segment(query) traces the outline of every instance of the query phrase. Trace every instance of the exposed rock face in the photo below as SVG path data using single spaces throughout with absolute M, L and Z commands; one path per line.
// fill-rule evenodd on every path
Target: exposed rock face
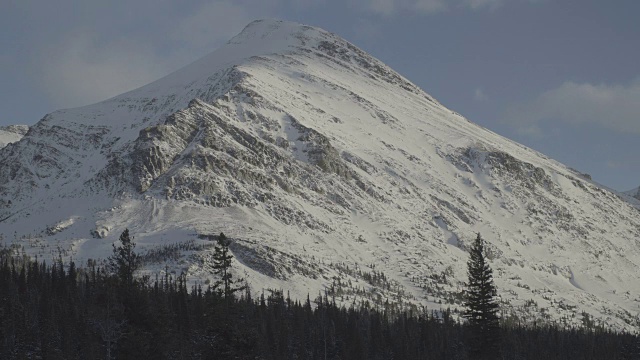
M 409 302 L 441 301 L 459 303 L 458 291 L 466 277 L 467 246 L 479 231 L 487 241 L 501 296 L 514 309 L 532 299 L 548 311 L 534 316 L 571 319 L 583 309 L 619 327 L 632 326 L 637 272 L 639 262 L 640 212 L 618 195 L 601 188 L 582 174 L 471 123 L 445 107 L 384 64 L 339 37 L 319 29 L 293 23 L 266 21 L 253 23 L 218 51 L 191 65 L 149 85 L 95 105 L 55 112 L 42 119 L 19 141 L 0 150 L 0 232 L 6 238 L 31 239 L 30 244 L 56 243 L 77 260 L 104 257 L 122 230 L 129 227 L 143 251 L 190 239 L 200 244 L 172 266 L 194 278 L 211 278 L 209 235 L 223 232 L 234 239 L 231 249 L 239 260 L 233 266 L 258 290 L 264 287 L 290 289 L 299 298 L 339 286 L 344 296 L 365 296 L 374 301 L 400 297 Z M 26 250 L 38 254 L 35 244 Z

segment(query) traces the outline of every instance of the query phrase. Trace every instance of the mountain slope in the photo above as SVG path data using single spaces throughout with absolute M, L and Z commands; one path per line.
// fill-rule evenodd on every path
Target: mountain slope
M 94 105 L 54 112 L 37 123 L 21 141 L 0 150 L 0 225 L 5 239 L 24 245 L 30 253 L 53 257 L 60 253 L 78 259 L 104 257 L 122 230 L 129 228 L 142 250 L 161 249 L 162 245 L 190 241 L 182 257 L 148 257 L 148 270 L 164 269 L 165 262 L 194 279 L 211 279 L 209 239 L 221 231 L 234 239 L 235 270 L 258 290 L 264 287 L 290 289 L 297 298 L 327 290 L 346 302 L 365 296 L 376 302 L 386 297 L 436 306 L 441 302 L 454 302 L 466 277 L 467 246 L 479 231 L 486 238 L 502 299 L 522 313 L 579 324 L 582 310 L 617 327 L 631 326 L 638 309 L 636 280 L 639 258 L 640 212 L 626 201 L 556 161 L 472 123 L 442 105 L 381 62 L 341 38 L 323 30 L 294 23 L 267 20 L 254 22 L 218 51 L 154 83 Z
M 26 134 L 28 130 L 28 126 L 24 125 L 12 125 L 8 126 L 0 126 L 0 149 L 11 143 L 17 142 Z
M 640 200 L 640 187 L 637 188 L 626 192 L 624 193 L 627 195 L 629 195 L 639 200 Z

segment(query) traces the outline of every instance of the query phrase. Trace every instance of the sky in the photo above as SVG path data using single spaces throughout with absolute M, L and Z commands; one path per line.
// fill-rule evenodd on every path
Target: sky
M 614 189 L 623 191 L 640 186 L 640 20 L 640 1 L 632 0 L 229 0 L 214 1 L 128 0 L 97 1 L 77 0 L 3 0 L 0 4 L 0 125 L 34 124 L 46 114 L 55 110 L 91 104 L 146 84 L 182 67 L 215 50 L 254 19 L 273 18 L 295 21 L 323 28 L 342 36 L 387 64 L 448 107 L 490 130 L 528 146 L 593 177 L 595 181 Z

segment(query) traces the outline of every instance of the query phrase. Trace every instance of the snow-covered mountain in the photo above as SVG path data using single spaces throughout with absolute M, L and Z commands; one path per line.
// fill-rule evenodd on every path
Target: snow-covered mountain
M 11 125 L 7 126 L 0 126 L 0 149 L 11 143 L 19 141 L 28 131 L 28 126 L 24 125 Z
M 629 195 L 639 200 L 640 200 L 640 187 L 639 187 L 632 190 L 625 192 L 625 194 Z
M 384 64 L 343 39 L 321 29 L 288 22 L 266 20 L 251 23 L 229 43 L 204 58 L 149 85 L 91 106 L 57 111 L 44 117 L 19 141 L 0 150 L 0 230 L 6 243 L 22 245 L 31 255 L 72 257 L 81 261 L 105 257 L 125 227 L 134 234 L 140 251 L 156 250 L 147 257 L 146 267 L 153 272 L 168 265 L 178 273 L 184 270 L 193 281 L 211 280 L 211 237 L 221 231 L 233 239 L 236 275 L 247 278 L 256 292 L 264 288 L 291 289 L 292 298 L 328 291 L 345 303 L 365 297 L 377 302 L 387 298 L 413 303 L 454 307 L 466 276 L 467 246 L 479 231 L 487 241 L 498 287 L 505 305 L 531 317 L 543 317 L 578 325 L 584 311 L 614 327 L 633 327 L 638 310 L 640 211 L 628 202 L 566 166 L 477 125 L 450 110 Z

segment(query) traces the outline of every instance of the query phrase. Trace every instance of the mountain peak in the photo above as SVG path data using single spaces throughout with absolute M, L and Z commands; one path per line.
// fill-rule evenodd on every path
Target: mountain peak
M 326 32 L 320 29 L 294 22 L 272 19 L 263 19 L 261 20 L 256 20 L 250 23 L 237 35 L 230 40 L 227 44 L 243 44 L 270 41 L 280 41 L 284 40 L 288 44 L 295 43 L 300 44 L 301 37 L 309 37 Z
M 529 318 L 567 319 L 576 326 L 583 311 L 621 328 L 631 328 L 637 308 L 628 295 L 637 293 L 637 269 L 640 264 L 640 253 L 634 240 L 640 235 L 640 219 L 634 205 L 561 164 L 472 123 L 437 102 L 385 64 L 340 37 L 320 29 L 286 21 L 264 20 L 250 23 L 239 35 L 211 54 L 152 84 L 94 105 L 48 114 L 17 143 L 0 149 L 0 234 L 10 235 L 29 254 L 42 254 L 43 244 L 54 244 L 78 261 L 109 256 L 120 231 L 131 228 L 142 251 L 163 251 L 176 240 L 191 250 L 171 260 L 149 260 L 150 271 L 167 265 L 200 282 L 216 280 L 209 267 L 212 235 L 222 232 L 233 238 L 234 270 L 258 288 L 288 288 L 295 299 L 333 288 L 332 279 L 340 279 L 337 291 L 381 304 L 386 298 L 405 299 L 410 303 L 459 305 L 459 289 L 465 282 L 468 245 L 480 231 L 486 239 L 502 300 L 522 319 Z M 385 282 L 370 282 L 371 274 L 379 274 Z
M 300 51 L 302 47 L 312 47 L 326 38 L 337 37 L 324 30 L 293 22 L 270 19 L 256 20 L 248 24 L 243 30 L 224 45 L 207 55 L 165 77 L 134 91 L 143 90 L 146 94 L 149 90 L 153 91 L 182 88 L 186 85 L 209 77 L 217 72 L 239 65 L 254 57 L 265 56 L 276 54 L 285 55 Z M 161 96 L 160 93 L 152 96 Z
M 160 112 L 177 109 L 188 104 L 191 99 L 199 97 L 206 101 L 212 97 L 220 95 L 220 91 L 238 80 L 243 72 L 237 69 L 249 66 L 254 66 L 259 63 L 266 68 L 272 67 L 274 62 L 286 67 L 290 66 L 287 61 L 297 62 L 302 61 L 308 66 L 328 61 L 334 66 L 338 66 L 351 73 L 365 73 L 367 78 L 379 79 L 418 94 L 433 103 L 437 103 L 434 99 L 381 62 L 339 36 L 322 29 L 294 22 L 270 19 L 252 21 L 237 35 L 220 48 L 192 63 L 154 82 L 111 99 L 119 103 L 131 101 L 144 102 L 156 100 L 165 105 Z
M 235 36 L 222 47 L 212 54 L 218 53 L 231 52 L 248 57 L 264 55 L 279 54 L 283 55 L 298 50 L 302 47 L 312 47 L 323 40 L 330 38 L 339 38 L 322 29 L 294 22 L 271 19 L 265 19 L 263 20 L 256 20 L 248 24 L 239 34 Z

